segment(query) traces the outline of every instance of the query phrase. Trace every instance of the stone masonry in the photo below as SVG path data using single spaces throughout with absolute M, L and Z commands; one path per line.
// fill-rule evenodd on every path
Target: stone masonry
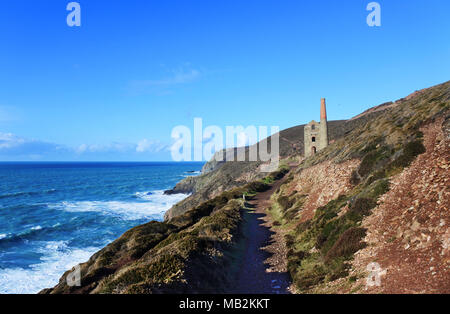
M 320 123 L 313 120 L 304 127 L 304 132 L 305 158 L 309 157 L 328 146 L 329 143 L 328 138 L 327 120 L 326 107 L 326 103 L 325 98 L 321 98 L 321 106 Z

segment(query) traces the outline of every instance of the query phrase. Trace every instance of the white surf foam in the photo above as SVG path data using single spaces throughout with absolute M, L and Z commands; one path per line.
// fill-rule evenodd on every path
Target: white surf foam
M 180 177 L 186 178 L 189 177 L 195 177 L 200 175 L 201 173 L 201 171 L 188 171 L 190 172 L 185 172 L 185 173 L 180 175 Z
M 12 268 L 0 269 L 0 294 L 9 294 L 36 293 L 43 289 L 55 286 L 64 272 L 78 264 L 87 261 L 92 255 L 103 247 L 89 247 L 81 249 L 69 248 L 66 242 L 62 241 L 51 241 L 47 242 L 34 242 L 33 245 L 37 245 L 36 251 L 44 255 L 40 259 L 41 262 L 26 268 Z M 189 196 L 185 194 L 165 195 L 163 191 L 150 191 L 148 192 L 139 192 L 134 195 L 138 199 L 134 202 L 116 201 L 91 201 L 65 202 L 49 205 L 49 207 L 70 212 L 100 212 L 106 215 L 111 215 L 119 217 L 126 220 L 149 219 L 155 219 L 162 220 L 164 213 L 176 203 Z M 40 226 L 33 226 L 32 230 L 38 230 Z M 1 233 L 0 239 L 9 235 Z
M 48 206 L 57 209 L 72 212 L 100 212 L 106 215 L 112 215 L 127 220 L 150 219 L 162 220 L 165 212 L 169 209 L 176 203 L 182 200 L 188 196 L 187 194 L 164 195 L 163 191 L 154 191 L 150 192 L 139 192 L 134 195 L 143 201 L 139 202 L 113 201 L 90 201 L 68 202 L 63 202 Z
M 171 206 L 189 196 L 190 195 L 184 194 L 179 194 L 165 195 L 163 190 L 156 190 L 158 191 L 137 192 L 136 191 L 135 196 L 143 200 L 150 201 L 156 204 L 160 204 L 164 206 L 170 205 Z
M 36 244 L 40 247 L 36 250 L 40 253 L 45 254 L 41 258 L 41 263 L 33 265 L 26 269 L 22 268 L 14 268 L 0 269 L 0 294 L 13 294 L 36 293 L 43 289 L 55 286 L 58 282 L 62 274 L 67 270 L 80 263 L 85 262 L 96 252 L 102 248 L 98 247 L 91 247 L 80 249 L 68 248 L 66 242 L 62 241 L 37 242 Z

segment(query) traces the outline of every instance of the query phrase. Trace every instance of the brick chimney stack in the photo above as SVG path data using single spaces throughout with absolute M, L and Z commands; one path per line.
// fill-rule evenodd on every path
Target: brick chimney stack
M 326 102 L 325 98 L 321 98 L 321 110 L 320 119 L 323 120 L 327 120 L 326 106 Z
M 320 134 L 319 139 L 319 149 L 323 149 L 329 145 L 328 136 L 327 119 L 326 106 L 326 102 L 325 98 L 322 98 L 321 101 L 320 125 L 320 129 L 319 134 Z

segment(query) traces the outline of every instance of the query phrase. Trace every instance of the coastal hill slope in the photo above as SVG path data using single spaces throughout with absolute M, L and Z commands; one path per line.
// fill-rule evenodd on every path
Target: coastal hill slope
M 287 247 L 287 267 L 293 281 L 292 291 L 302 293 L 450 293 L 450 254 L 449 250 L 450 232 L 450 194 L 448 170 L 450 166 L 450 82 L 446 83 L 416 92 L 394 103 L 388 104 L 379 116 L 341 138 L 321 152 L 305 161 L 289 174 L 290 178 L 272 197 L 274 201 L 270 211 L 280 233 L 284 234 Z
M 192 196 L 174 207 L 163 222 L 153 222 L 133 228 L 81 265 L 81 286 L 67 285 L 73 270 L 67 271 L 56 286 L 41 293 L 220 293 L 234 291 L 249 241 L 254 235 L 247 232 L 253 206 L 265 209 L 266 228 L 270 229 L 272 242 L 279 245 L 267 261 L 257 260 L 258 264 L 267 262 L 267 268 L 288 273 L 291 280 L 290 293 L 377 293 L 384 292 L 407 293 L 450 293 L 449 210 L 450 197 L 448 171 L 450 160 L 450 81 L 415 93 L 402 99 L 373 108 L 351 120 L 332 122 L 330 146 L 309 158 L 303 159 L 303 125 L 280 132 L 282 161 L 279 170 L 267 175 L 256 170 L 261 164 L 240 162 L 210 163 L 200 177 L 187 179 L 168 193 L 183 191 L 193 192 Z M 379 279 L 368 286 L 368 274 Z M 257 202 L 264 193 L 264 204 Z
M 209 199 L 218 195 L 222 192 L 249 182 L 263 178 L 265 174 L 260 172 L 261 162 L 252 162 L 248 161 L 240 162 L 217 162 L 214 158 L 204 165 L 201 175 L 196 177 L 188 177 L 181 181 L 171 190 L 165 193 L 181 193 L 192 194 L 189 197 L 173 206 L 165 215 L 166 220 L 183 213 L 193 207 Z M 304 154 L 304 125 L 300 125 L 281 131 L 279 135 L 280 147 L 280 158 L 286 161 L 297 163 L 301 159 Z M 331 143 L 342 137 L 354 129 L 381 114 L 380 109 L 373 112 L 367 112 L 354 119 L 350 120 L 328 121 L 329 138 Z M 270 148 L 270 137 L 268 144 L 266 139 L 254 145 L 263 145 Z M 219 152 L 223 157 L 225 152 Z M 247 157 L 248 153 L 249 148 L 247 148 Z

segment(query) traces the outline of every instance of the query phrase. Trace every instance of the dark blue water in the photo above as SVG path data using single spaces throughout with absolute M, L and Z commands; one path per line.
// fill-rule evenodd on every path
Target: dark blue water
M 186 195 L 163 195 L 163 191 L 172 187 L 184 177 L 198 174 L 202 163 L 0 163 L 0 293 L 34 293 L 44 288 L 55 285 L 63 272 L 77 264 L 88 260 L 91 255 L 134 226 L 153 220 L 162 220 L 164 214 L 172 205 L 186 197 Z

